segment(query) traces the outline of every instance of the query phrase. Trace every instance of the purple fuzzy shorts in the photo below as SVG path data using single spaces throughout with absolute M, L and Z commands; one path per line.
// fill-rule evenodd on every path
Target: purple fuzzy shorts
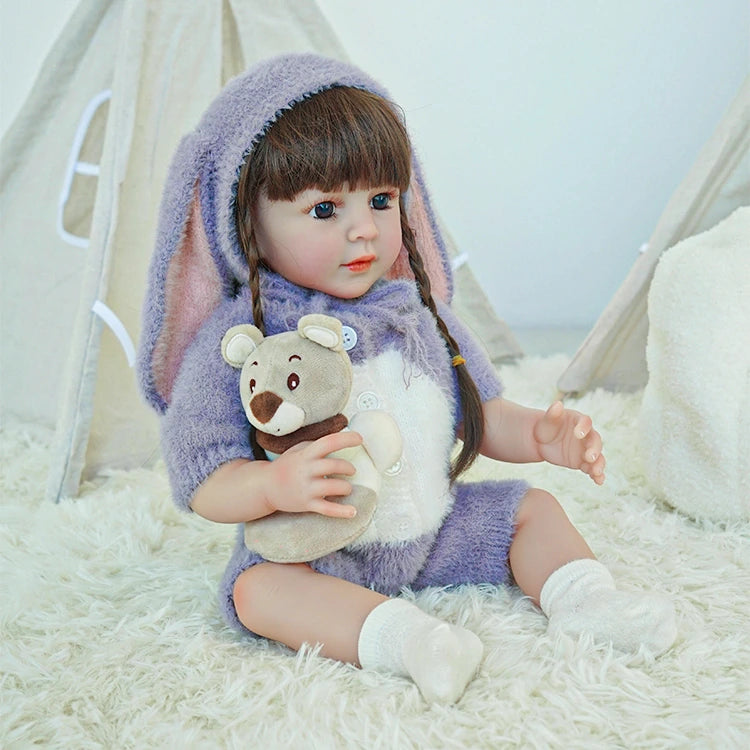
M 530 486 L 521 480 L 457 483 L 454 487 L 455 503 L 438 531 L 404 544 L 379 544 L 356 550 L 341 550 L 309 563 L 312 568 L 322 573 L 345 579 L 388 595 L 397 595 L 403 586 L 418 590 L 428 587 L 478 583 L 506 584 L 509 580 L 508 552 L 513 538 L 518 505 Z M 223 615 L 231 626 L 250 633 L 239 621 L 233 602 L 233 590 L 236 579 L 246 569 L 265 560 L 244 546 L 244 530 L 242 524 L 238 528 L 237 545 L 226 569 L 220 587 L 220 605 Z

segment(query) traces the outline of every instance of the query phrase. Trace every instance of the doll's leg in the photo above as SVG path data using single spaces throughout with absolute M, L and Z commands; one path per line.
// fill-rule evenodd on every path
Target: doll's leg
M 529 490 L 519 507 L 516 531 L 509 553 L 511 569 L 520 588 L 538 604 L 549 619 L 549 630 L 565 632 L 575 636 L 586 633 L 598 641 L 609 642 L 623 651 L 637 651 L 641 644 L 657 655 L 670 647 L 676 635 L 674 608 L 669 600 L 658 594 L 618 591 L 608 570 L 595 559 L 591 551 L 555 499 L 543 490 Z
M 572 560 L 581 559 L 594 559 L 594 555 L 583 538 L 569 520 L 563 509 L 554 497 L 545 491 L 538 489 L 529 489 L 520 504 L 516 517 L 516 527 L 509 551 L 509 560 L 514 579 L 523 592 L 538 604 L 540 593 L 545 582 L 553 572 Z
M 239 618 L 243 625 L 256 634 L 278 641 L 297 651 L 304 642 L 313 644 L 320 643 L 322 655 L 348 663 L 359 664 L 357 646 L 359 633 L 365 620 L 372 610 L 388 598 L 378 593 L 341 579 L 316 573 L 306 564 L 285 564 L 261 563 L 250 568 L 240 575 L 234 586 L 234 602 Z
M 473 633 L 430 616 L 408 601 L 401 599 L 390 599 L 376 592 L 341 579 L 316 572 L 304 564 L 285 564 L 263 563 L 245 570 L 238 578 L 234 587 L 234 602 L 240 621 L 254 633 L 279 641 L 296 650 L 304 643 L 320 643 L 322 655 L 342 661 L 411 677 L 427 700 L 452 702 L 458 699 L 476 670 L 482 654 L 481 642 Z

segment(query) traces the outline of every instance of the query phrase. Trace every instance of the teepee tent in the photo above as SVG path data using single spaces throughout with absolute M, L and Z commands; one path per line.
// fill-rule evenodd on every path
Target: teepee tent
M 159 454 L 157 421 L 137 392 L 132 364 L 140 327 L 140 313 L 164 178 L 179 139 L 196 125 L 201 113 L 228 79 L 263 57 L 290 51 L 313 51 L 339 58 L 346 56 L 314 0 L 220 0 L 188 4 L 179 0 L 82 0 L 49 54 L 31 94 L 0 145 L 0 212 L 2 216 L 2 343 L 0 354 L 2 420 L 13 418 L 55 427 L 56 447 L 47 490 L 52 499 L 76 495 L 81 480 L 109 468 L 129 468 L 149 462 Z M 455 304 L 497 359 L 521 353 L 510 332 L 496 317 L 469 269 L 455 250 Z
M 695 163 L 668 203 L 651 237 L 626 278 L 558 381 L 560 393 L 574 394 L 598 387 L 613 389 L 633 390 L 644 386 L 647 382 L 646 343 L 648 330 L 647 299 L 652 277 L 662 254 L 681 240 L 710 229 L 741 206 L 750 205 L 750 78 L 748 76 L 731 106 L 700 153 Z M 750 265 L 750 247 L 747 260 Z

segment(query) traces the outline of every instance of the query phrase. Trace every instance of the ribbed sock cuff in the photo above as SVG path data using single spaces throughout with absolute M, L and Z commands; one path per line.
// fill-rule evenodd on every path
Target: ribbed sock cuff
M 360 665 L 366 669 L 389 671 L 395 674 L 404 675 L 408 674 L 403 662 L 403 648 L 408 629 L 406 623 L 415 617 L 429 617 L 410 602 L 397 598 L 391 598 L 376 606 L 367 617 L 361 629 L 358 642 L 358 653 Z
M 576 600 L 579 596 L 578 591 L 581 587 L 577 585 L 583 578 L 587 579 L 586 588 L 587 593 L 592 586 L 608 589 L 615 589 L 614 581 L 608 569 L 596 559 L 583 558 L 569 562 L 553 572 L 544 584 L 540 594 L 540 606 L 545 615 L 549 618 L 557 603 L 565 599 L 566 607 L 576 608 L 579 604 Z

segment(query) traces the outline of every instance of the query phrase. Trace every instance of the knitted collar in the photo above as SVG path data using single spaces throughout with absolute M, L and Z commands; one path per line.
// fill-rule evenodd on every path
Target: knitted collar
M 379 279 L 361 298 L 341 299 L 321 292 L 300 287 L 270 271 L 262 270 L 260 277 L 260 291 L 263 305 L 266 328 L 269 335 L 295 329 L 301 312 L 331 315 L 356 331 L 357 343 L 348 353 L 354 366 L 391 348 L 397 348 L 411 366 L 436 378 L 442 363 L 435 362 L 434 355 L 444 344 L 438 335 L 435 319 L 421 301 L 415 281 Z

